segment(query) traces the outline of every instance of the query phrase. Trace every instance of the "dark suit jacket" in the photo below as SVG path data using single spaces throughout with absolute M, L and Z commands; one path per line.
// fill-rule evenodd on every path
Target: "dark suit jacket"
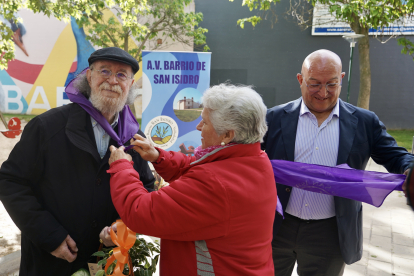
M 384 166 L 389 172 L 402 174 L 407 168 L 414 157 L 403 148 L 398 147 L 394 139 L 387 133 L 384 125 L 373 112 L 353 106 L 339 99 L 339 117 L 340 133 L 337 164 L 347 163 L 352 168 L 364 170 L 370 157 L 377 163 Z M 262 146 L 271 160 L 274 159 L 294 161 L 295 140 L 301 102 L 301 98 L 286 104 L 274 107 L 268 110 L 267 115 L 268 131 L 264 139 Z M 362 255 L 362 206 L 361 202 L 343 198 L 335 197 L 335 206 L 341 251 L 345 263 L 350 264 L 359 260 Z M 277 192 L 284 211 L 289 201 L 291 187 L 277 183 Z M 276 235 L 283 220 L 280 215 L 276 215 L 274 223 L 274 235 Z
M 97 150 L 90 117 L 78 104 L 70 104 L 46 112 L 32 119 L 24 129 L 21 139 L 12 151 L 7 161 L 4 162 L 0 170 L 0 199 L 13 220 L 22 232 L 21 240 L 22 250 L 20 275 L 69 276 L 81 267 L 85 267 L 92 253 L 98 251 L 100 231 L 120 217 L 112 203 L 109 183 L 110 175 L 105 171 L 109 169 L 108 160 L 110 155 L 109 150 L 101 160 Z M 69 233 L 79 249 L 77 258 L 72 264 L 49 254 L 60 245 Z M 154 179 L 148 164 L 137 153 L 133 153 L 134 168 L 139 172 L 140 178 L 147 190 L 152 191 Z M 116 144 L 111 138 L 110 144 Z

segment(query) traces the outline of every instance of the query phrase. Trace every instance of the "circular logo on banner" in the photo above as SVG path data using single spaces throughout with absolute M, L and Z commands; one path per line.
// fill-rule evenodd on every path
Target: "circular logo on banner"
M 178 126 L 176 122 L 170 117 L 166 116 L 158 116 L 151 120 L 147 125 L 144 132 L 148 139 L 156 146 L 162 149 L 167 149 L 174 144 L 178 137 Z

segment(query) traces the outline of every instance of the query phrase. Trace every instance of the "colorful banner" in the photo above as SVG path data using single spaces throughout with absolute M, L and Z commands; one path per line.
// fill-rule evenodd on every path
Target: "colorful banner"
M 193 150 L 201 144 L 200 132 L 196 130 L 196 126 L 201 120 L 201 112 L 203 108 L 202 97 L 204 91 L 210 86 L 210 69 L 211 53 L 143 51 L 142 59 L 143 75 L 142 73 L 143 85 L 143 106 L 142 129 L 147 137 L 152 141 L 154 145 L 163 149 L 182 152 L 189 155 L 193 155 Z
M 16 113 L 39 114 L 55 107 L 70 103 L 64 92 L 64 87 L 75 75 L 88 66 L 87 59 L 91 53 L 95 50 L 86 39 L 84 31 L 78 27 L 73 17 L 70 24 L 39 14 L 35 14 L 28 10 L 21 10 L 17 15 L 24 21 L 17 23 L 0 18 L 14 31 L 13 40 L 15 44 L 15 59 L 9 62 L 7 70 L 0 70 L 0 111 L 7 113 Z
M 31 10 L 24 9 L 15 14 L 24 21 L 15 23 L 7 20 L 0 16 L 0 20 L 14 31 L 13 39 L 15 46 L 15 59 L 8 63 L 8 69 L 0 71 L 0 111 L 5 113 L 40 114 L 52 108 L 61 106 L 70 103 L 69 99 L 64 91 L 66 85 L 78 74 L 88 66 L 88 58 L 95 49 L 86 38 L 88 31 L 78 27 L 74 18 L 68 23 L 58 20 L 52 16 L 50 18 L 42 14 L 34 14 Z M 104 18 L 116 17 L 111 10 L 104 10 Z M 135 81 L 141 77 L 141 70 L 135 76 Z M 134 41 L 130 38 L 129 45 L 133 45 Z

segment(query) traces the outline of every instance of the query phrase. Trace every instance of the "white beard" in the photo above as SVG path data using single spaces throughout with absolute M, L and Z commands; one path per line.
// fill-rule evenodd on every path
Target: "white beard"
M 99 91 L 91 93 L 90 100 L 93 106 L 103 114 L 109 114 L 113 115 L 119 112 L 124 108 L 127 98 L 127 97 L 123 95 L 124 93 L 122 89 L 119 85 L 110 86 L 106 81 L 99 86 Z M 117 98 L 112 98 L 106 97 L 101 94 L 103 89 L 113 91 L 121 95 Z

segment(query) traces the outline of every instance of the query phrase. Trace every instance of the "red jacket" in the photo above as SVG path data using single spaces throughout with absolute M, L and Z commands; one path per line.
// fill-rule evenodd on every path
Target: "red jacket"
M 111 193 L 114 205 L 122 219 L 130 229 L 138 233 L 160 237 L 162 239 L 160 269 L 161 275 L 206 275 L 210 276 L 227 275 L 274 275 L 271 244 L 273 223 L 277 201 L 275 183 L 272 168 L 266 153 L 261 151 L 259 143 L 244 145 L 234 145 L 206 155 L 198 161 L 181 153 L 159 150 L 160 156 L 154 166 L 157 171 L 170 185 L 156 192 L 148 193 L 142 185 L 138 175 L 130 163 L 124 159 L 112 163 L 109 171 L 111 175 Z

